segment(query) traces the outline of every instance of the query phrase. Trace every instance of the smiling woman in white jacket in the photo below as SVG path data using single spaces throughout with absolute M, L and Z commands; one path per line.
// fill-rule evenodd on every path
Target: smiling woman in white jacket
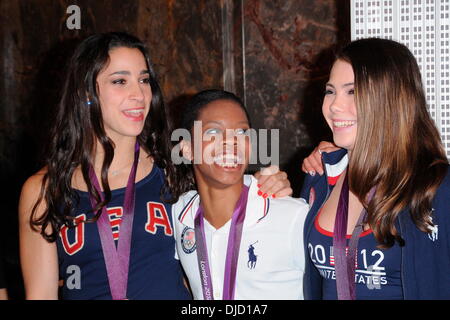
M 193 133 L 193 141 L 181 141 L 183 157 L 194 161 L 192 167 L 198 191 L 193 190 L 185 193 L 173 207 L 172 211 L 175 237 L 178 256 L 186 273 L 193 294 L 195 299 L 303 299 L 303 277 L 304 271 L 303 226 L 309 207 L 305 202 L 288 197 L 280 199 L 258 196 L 257 180 L 251 176 L 244 175 L 250 154 L 250 140 L 248 134 L 250 127 L 249 119 L 242 103 L 234 94 L 219 90 L 207 90 L 195 95 L 186 108 L 183 118 L 183 127 Z M 201 136 L 193 132 L 194 121 L 201 121 Z M 196 144 L 201 147 L 200 159 L 193 159 L 198 154 L 193 150 Z

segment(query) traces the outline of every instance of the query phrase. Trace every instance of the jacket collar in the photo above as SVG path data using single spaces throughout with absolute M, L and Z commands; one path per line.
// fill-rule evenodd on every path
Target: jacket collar
M 325 172 L 328 180 L 328 184 L 334 186 L 336 183 L 339 177 L 344 171 L 347 167 L 349 162 L 348 157 L 347 150 L 343 149 L 338 150 L 330 153 L 322 153 L 322 157 L 325 168 Z
M 246 208 L 246 216 L 244 222 L 244 228 L 254 225 L 266 217 L 268 213 L 270 205 L 270 199 L 265 199 L 257 194 L 258 193 L 257 180 L 251 175 L 244 175 L 244 184 L 249 187 L 248 198 Z M 185 204 L 183 209 L 178 216 L 178 221 L 188 227 L 194 229 L 194 221 L 200 202 L 200 197 L 197 191 L 190 191 L 180 198 L 183 199 Z

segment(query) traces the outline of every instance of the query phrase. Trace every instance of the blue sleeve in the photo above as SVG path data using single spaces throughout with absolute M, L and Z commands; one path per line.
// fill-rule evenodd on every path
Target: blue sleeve
M 310 192 L 312 186 L 315 179 L 315 176 L 312 176 L 308 174 L 307 173 L 300 193 L 300 198 L 303 199 L 309 204 Z
M 307 245 L 307 240 L 305 236 L 304 240 L 305 254 L 305 273 L 303 285 L 304 293 L 304 298 L 307 300 L 322 300 L 322 277 L 314 266 L 309 256 L 309 251 Z M 311 206 L 309 202 L 310 198 L 310 192 L 313 186 L 317 183 L 320 178 L 318 175 L 314 176 L 307 174 L 301 190 L 300 197 L 303 199 Z M 304 234 L 306 237 L 308 227 L 312 224 L 312 216 L 308 215 L 305 222 L 305 227 Z

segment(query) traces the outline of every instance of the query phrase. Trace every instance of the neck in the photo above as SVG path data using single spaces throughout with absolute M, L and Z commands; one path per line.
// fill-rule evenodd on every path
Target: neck
M 243 181 L 239 181 L 241 182 L 225 188 L 220 188 L 212 187 L 202 183 L 198 183 L 198 189 L 200 196 L 202 207 L 203 205 L 205 219 L 213 226 L 218 229 L 228 222 L 232 217 L 233 213 L 242 191 Z
M 131 167 L 134 157 L 134 150 L 136 141 L 136 137 L 125 137 L 114 142 L 114 156 L 110 166 L 109 171 L 119 170 L 130 165 Z M 96 172 L 100 172 L 101 170 L 105 155 L 104 149 L 98 141 L 97 143 L 95 155 L 94 166 Z

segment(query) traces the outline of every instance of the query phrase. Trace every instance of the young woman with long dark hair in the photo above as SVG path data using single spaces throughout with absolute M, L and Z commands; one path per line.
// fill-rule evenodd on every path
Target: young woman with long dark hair
M 146 49 L 142 42 L 131 35 L 113 32 L 91 36 L 82 42 L 75 51 L 69 65 L 57 116 L 53 129 L 45 167 L 27 180 L 23 187 L 19 206 L 20 222 L 20 246 L 22 267 L 27 299 L 58 299 L 59 280 L 63 281 L 61 298 L 67 299 L 190 299 L 190 295 L 183 282 L 181 267 L 175 257 L 175 246 L 171 221 L 171 204 L 190 183 L 172 164 L 170 156 L 171 151 L 170 128 L 158 83 Z M 286 181 L 280 173 L 277 180 Z
M 181 141 L 183 156 L 190 161 L 186 175 L 195 179 L 196 184 L 194 190 L 188 190 L 172 208 L 174 230 L 177 246 L 177 252 L 187 276 L 194 298 L 199 300 L 278 299 L 303 299 L 304 254 L 302 232 L 305 218 L 309 208 L 304 201 L 288 197 L 282 198 L 265 198 L 257 196 L 258 182 L 253 176 L 244 174 L 248 165 L 252 147 L 256 140 L 250 141 L 251 124 L 245 106 L 239 98 L 230 92 L 219 90 L 205 90 L 195 95 L 187 105 L 183 113 L 182 128 L 190 132 L 190 137 Z M 194 130 L 196 120 L 200 125 L 200 130 Z M 194 150 L 201 145 L 201 153 Z
M 363 39 L 352 42 L 338 54 L 326 86 L 322 112 L 332 131 L 334 144 L 342 149 L 335 152 L 330 144 L 319 147 L 325 174 L 320 175 L 321 166 L 313 166 L 316 150 L 302 169 L 308 173 L 301 196 L 308 201 L 311 207 L 305 226 L 305 248 L 309 251 L 305 280 L 305 299 L 450 299 L 450 282 L 448 274 L 450 267 L 450 177 L 446 155 L 437 129 L 428 113 L 418 65 L 413 55 L 405 46 L 394 41 L 381 39 Z

